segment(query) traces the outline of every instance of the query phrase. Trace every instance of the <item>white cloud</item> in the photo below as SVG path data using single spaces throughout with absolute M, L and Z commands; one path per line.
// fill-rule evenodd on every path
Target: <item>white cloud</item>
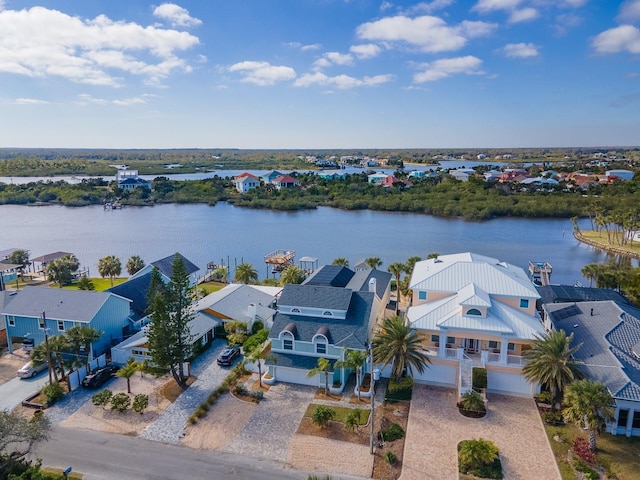
M 272 65 L 267 62 L 243 61 L 230 66 L 228 69 L 231 72 L 238 72 L 244 75 L 243 82 L 252 83 L 261 86 L 270 86 L 282 81 L 287 81 L 296 78 L 296 74 L 293 68 L 285 66 L 276 66 Z
M 196 18 L 190 16 L 188 10 L 175 4 L 170 3 L 166 3 L 154 8 L 153 15 L 169 22 L 172 26 L 185 27 L 193 27 L 202 24 L 202 21 Z
M 581 7 L 586 4 L 588 0 L 561 0 L 559 6 L 563 6 L 571 8 L 577 8 Z
M 416 15 L 429 14 L 447 7 L 452 4 L 454 0 L 433 0 L 429 2 L 421 2 L 415 5 L 406 8 L 401 10 L 403 14 L 410 16 Z
M 640 54 L 640 29 L 630 25 L 623 25 L 605 31 L 596 36 L 592 43 L 593 48 L 599 53 L 616 53 L 624 51 L 634 54 Z
M 505 10 L 510 11 L 515 9 L 521 2 L 521 0 L 479 0 L 477 4 L 472 8 L 473 11 L 477 11 L 481 13 L 488 13 L 492 11 L 501 10 Z
M 96 98 L 88 94 L 78 94 L 78 99 L 75 103 L 79 105 L 84 106 L 92 104 L 99 105 L 105 105 L 109 103 L 107 99 Z
M 517 9 L 513 10 L 509 18 L 509 23 L 520 23 L 534 20 L 539 17 L 539 12 L 534 8 L 527 8 Z
M 473 38 L 484 37 L 490 35 L 497 29 L 498 25 L 494 23 L 489 23 L 481 21 L 462 21 L 459 26 L 459 30 L 465 37 L 469 38 Z
M 324 54 L 324 57 L 334 64 L 339 65 L 353 65 L 353 56 L 349 54 L 344 54 L 337 52 L 328 52 Z
M 390 2 L 385 0 L 381 3 L 380 8 L 381 11 L 384 11 L 393 7 L 393 4 Z
M 326 58 L 322 57 L 322 58 L 318 59 L 314 62 L 312 66 L 314 70 L 321 70 L 329 67 L 333 64 Z
M 289 42 L 285 44 L 289 47 L 297 49 L 304 51 L 317 50 L 321 48 L 321 44 L 317 43 L 304 45 L 298 42 Z
M 422 16 L 414 18 L 409 18 L 405 16 L 394 16 L 362 24 L 356 28 L 356 34 L 359 38 L 371 41 L 394 42 L 404 42 L 417 47 L 424 52 L 439 52 L 457 50 L 465 46 L 467 40 L 461 33 L 459 28 L 449 26 L 440 18 L 429 16 Z
M 634 22 L 640 19 L 640 0 L 626 0 L 622 5 L 618 17 L 619 20 L 625 22 Z
M 413 78 L 414 82 L 421 83 L 440 80 L 455 74 L 480 75 L 484 73 L 480 69 L 482 62 L 479 58 L 472 56 L 459 57 L 446 59 L 441 59 L 427 64 L 423 64 L 424 71 L 415 74 Z
M 145 104 L 148 102 L 148 98 L 154 96 L 152 95 L 147 94 L 143 95 L 124 99 L 113 100 L 113 104 L 120 106 L 127 106 L 139 104 Z
M 34 105 L 45 104 L 49 104 L 50 102 L 45 100 L 30 98 L 18 98 L 12 103 L 19 105 Z M 0 5 L 0 9 L 2 7 L 1 3 Z
M 526 58 L 537 57 L 539 54 L 538 46 L 532 43 L 517 43 L 515 44 L 508 44 L 503 47 L 501 51 L 506 57 L 513 58 Z
M 553 26 L 556 32 L 556 34 L 561 36 L 566 34 L 569 29 L 576 27 L 581 24 L 583 20 L 582 17 L 573 13 L 568 13 L 556 16 L 555 23 Z
M 348 89 L 358 87 L 374 86 L 386 83 L 394 79 L 394 75 L 379 75 L 371 77 L 365 76 L 361 80 L 347 75 L 329 76 L 321 72 L 315 72 L 315 73 L 303 75 L 294 81 L 294 86 L 299 87 L 307 87 L 315 85 L 332 87 L 340 89 Z
M 153 83 L 159 83 L 175 70 L 190 71 L 190 67 L 185 60 L 178 57 L 176 52 L 189 49 L 199 43 L 198 38 L 185 32 L 112 20 L 102 14 L 92 20 L 69 16 L 62 12 L 41 7 L 34 7 L 28 10 L 0 10 L 0 71 L 33 77 L 59 76 L 74 82 L 96 85 L 118 86 L 123 83 L 122 74 L 130 74 L 145 77 Z
M 362 44 L 360 45 L 355 45 L 350 47 L 350 51 L 360 59 L 366 59 L 376 57 L 380 53 L 381 49 L 378 45 L 372 44 Z

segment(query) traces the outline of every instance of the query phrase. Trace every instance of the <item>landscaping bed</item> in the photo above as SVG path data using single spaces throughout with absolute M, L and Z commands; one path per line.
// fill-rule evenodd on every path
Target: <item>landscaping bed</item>
M 394 480 L 398 479 L 402 471 L 402 463 L 404 451 L 405 439 L 405 435 L 403 437 L 393 441 L 382 441 L 376 440 L 375 453 L 373 472 L 373 478 L 377 480 Z M 376 406 L 375 411 L 376 422 L 374 428 L 376 436 L 381 429 L 387 429 L 390 425 L 395 423 L 401 427 L 406 434 L 410 405 L 409 401 L 399 401 L 397 402 L 386 402 L 380 406 Z M 387 458 L 388 452 L 392 453 L 396 459 L 394 464 L 390 464 Z

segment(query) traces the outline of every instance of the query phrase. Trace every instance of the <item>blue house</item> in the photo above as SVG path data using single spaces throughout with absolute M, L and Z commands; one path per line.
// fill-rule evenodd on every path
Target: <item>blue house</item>
M 284 174 L 275 170 L 272 171 L 267 173 L 266 173 L 260 177 L 265 183 L 273 183 L 274 180 Z
M 176 255 L 180 256 L 184 262 L 188 274 L 192 283 L 195 284 L 196 280 L 195 274 L 199 269 L 199 268 L 179 253 L 175 253 L 162 259 L 153 262 L 147 265 L 142 269 L 130 277 L 130 281 L 151 273 L 154 267 L 158 268 L 162 278 L 165 283 L 169 282 L 173 272 L 173 262 Z
M 35 346 L 45 341 L 45 328 L 49 337 L 61 334 L 73 326 L 86 325 L 104 333 L 92 346 L 92 356 L 95 358 L 108 350 L 113 343 L 123 338 L 123 328 L 127 325 L 130 312 L 129 300 L 109 292 L 100 292 L 28 286 L 19 291 L 9 293 L 8 299 L 0 312 L 0 320 L 6 328 L 9 351 L 13 353 L 13 344 L 22 342 L 26 338 L 32 338 Z

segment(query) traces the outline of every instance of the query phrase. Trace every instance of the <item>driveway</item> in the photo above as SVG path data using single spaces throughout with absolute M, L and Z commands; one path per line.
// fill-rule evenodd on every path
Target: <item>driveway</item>
M 560 480 L 560 475 L 533 399 L 489 394 L 488 413 L 483 419 L 474 419 L 461 416 L 456 406 L 457 394 L 456 390 L 422 385 L 416 385 L 412 398 L 406 437 L 401 480 L 457 479 L 457 445 L 461 440 L 482 438 L 493 441 L 499 449 L 505 480 L 528 480 L 535 478 L 550 480 Z
M 0 410 L 7 410 L 11 411 L 25 399 L 30 396 L 38 392 L 43 385 L 48 381 L 47 371 L 39 373 L 36 377 L 25 379 L 21 379 L 17 377 L 0 385 Z

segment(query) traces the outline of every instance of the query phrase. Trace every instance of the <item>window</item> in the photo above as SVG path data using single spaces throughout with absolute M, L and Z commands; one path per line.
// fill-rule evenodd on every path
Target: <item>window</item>
M 467 310 L 467 315 L 481 316 L 482 315 L 481 311 L 475 308 L 474 308 Z
M 286 350 L 293 350 L 293 340 L 289 338 L 284 338 L 283 341 L 283 349 Z
M 45 329 L 46 325 L 46 323 L 45 318 L 41 316 L 38 320 L 39 328 L 41 329 Z
M 316 353 L 319 354 L 326 354 L 327 348 L 327 347 L 326 343 L 323 343 L 321 342 L 316 344 Z
M 323 314 L 323 316 L 331 316 L 333 315 L 331 311 L 324 311 Z
M 300 313 L 300 309 L 296 308 L 292 308 L 291 312 L 294 313 Z
M 456 340 L 456 338 L 454 337 L 447 337 L 447 344 L 455 344 Z
M 508 351 L 515 351 L 515 344 L 513 343 L 508 343 Z
M 617 425 L 619 427 L 626 427 L 629 415 L 629 409 L 619 410 Z
M 11 315 L 12 316 L 7 316 L 8 325 L 11 326 L 15 326 L 15 317 Z
M 640 429 L 640 411 L 635 411 L 634 414 L 632 424 L 632 428 L 635 429 Z
M 58 319 L 57 324 L 58 331 L 64 331 L 65 329 L 64 321 Z
M 498 347 L 498 342 L 496 341 L 488 341 L 488 348 L 493 349 L 497 349 Z
M 431 342 L 434 343 L 438 343 L 439 341 L 439 335 L 432 334 L 431 337 Z
M 418 299 L 421 300 L 426 300 L 427 298 L 427 292 L 425 291 L 419 291 L 418 294 Z
M 520 308 L 528 309 L 529 307 L 529 300 L 527 299 L 520 299 Z

